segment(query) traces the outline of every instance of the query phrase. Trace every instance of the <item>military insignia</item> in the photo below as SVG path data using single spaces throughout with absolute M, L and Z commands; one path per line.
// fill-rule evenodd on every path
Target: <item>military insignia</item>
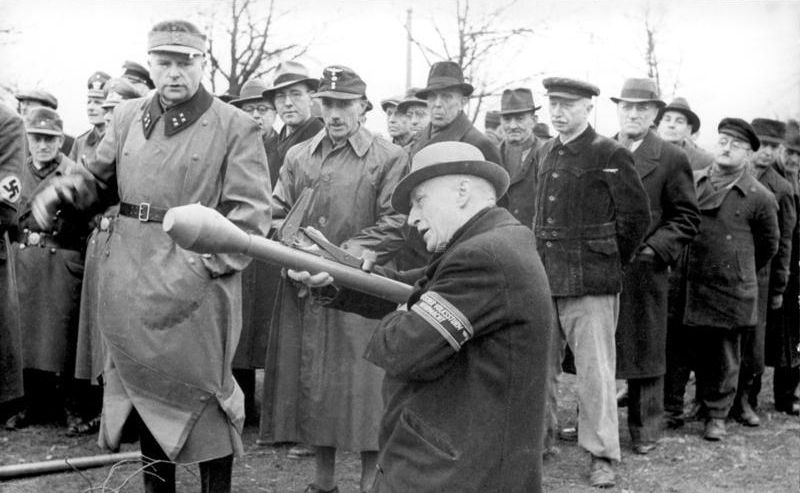
M 333 67 L 328 67 L 326 70 L 329 76 L 329 78 L 331 82 L 331 88 L 332 90 L 336 88 L 336 83 L 338 80 L 338 74 L 344 71 L 342 70 L 344 69 L 340 69 Z
M 473 327 L 463 313 L 437 293 L 433 291 L 428 291 L 421 296 L 418 302 L 411 307 L 411 311 L 417 314 L 442 335 L 455 351 L 459 351 L 462 346 L 473 336 Z
M 31 232 L 33 233 L 29 233 L 27 244 L 31 246 L 36 246 L 40 243 L 41 239 L 41 235 L 40 234 L 36 232 Z
M 10 203 L 15 203 L 19 201 L 21 194 L 21 190 L 22 188 L 20 180 L 14 175 L 8 175 L 0 181 L 0 200 Z

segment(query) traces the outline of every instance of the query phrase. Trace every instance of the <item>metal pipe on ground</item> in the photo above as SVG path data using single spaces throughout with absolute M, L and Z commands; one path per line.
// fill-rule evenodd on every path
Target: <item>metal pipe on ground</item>
M 119 453 L 51 460 L 47 461 L 0 466 L 0 481 L 31 476 L 35 476 L 101 467 L 114 464 L 123 461 L 136 461 L 141 460 L 141 455 L 139 451 Z

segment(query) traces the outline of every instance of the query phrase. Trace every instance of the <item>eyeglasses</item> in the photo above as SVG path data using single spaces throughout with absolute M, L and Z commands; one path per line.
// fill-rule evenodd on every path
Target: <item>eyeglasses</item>
M 242 110 L 248 114 L 256 111 L 261 114 L 265 114 L 269 111 L 274 109 L 266 105 L 243 105 Z
M 730 137 L 726 136 L 721 136 L 718 140 L 717 144 L 723 148 L 730 144 L 732 149 L 743 150 L 749 150 L 750 148 L 749 143 Z

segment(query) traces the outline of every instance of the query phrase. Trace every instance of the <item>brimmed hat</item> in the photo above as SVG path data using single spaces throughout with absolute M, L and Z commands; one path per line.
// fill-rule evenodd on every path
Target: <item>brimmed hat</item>
M 484 126 L 487 128 L 495 128 L 499 126 L 501 122 L 500 113 L 494 110 L 491 110 L 486 112 L 484 119 Z
M 659 109 L 667 104 L 660 99 L 658 88 L 654 80 L 649 78 L 630 78 L 625 80 L 619 96 L 610 98 L 615 104 L 623 101 L 632 103 L 649 102 L 655 103 Z
M 56 111 L 50 108 L 44 107 L 37 107 L 30 111 L 25 118 L 25 129 L 28 134 L 38 134 L 59 136 L 63 136 L 63 123 L 60 117 Z
M 398 102 L 397 110 L 401 112 L 405 112 L 409 107 L 414 106 L 427 106 L 427 101 L 423 99 L 416 97 L 416 93 L 421 89 L 412 87 L 408 89 L 404 98 Z
M 106 99 L 100 106 L 104 108 L 112 108 L 117 106 L 122 100 L 132 99 L 144 96 L 137 87 L 132 84 L 129 80 L 122 78 L 115 78 L 108 81 L 106 85 L 108 92 Z
M 295 84 L 302 83 L 306 84 L 311 91 L 316 91 L 319 86 L 319 80 L 315 78 L 310 77 L 307 69 L 303 64 L 292 61 L 287 61 L 279 64 L 276 69 L 276 74 L 271 86 L 263 91 L 263 96 L 271 100 L 274 96 L 274 92 L 278 90 Z
M 349 67 L 335 65 L 327 67 L 323 70 L 323 76 L 320 80 L 318 91 L 313 96 L 319 98 L 344 99 L 345 100 L 366 98 L 366 83 Z
M 760 141 L 753 128 L 749 123 L 742 119 L 738 118 L 723 118 L 718 126 L 718 132 L 722 133 L 743 141 L 749 142 L 753 151 L 757 151 L 760 146 Z
M 800 154 L 800 135 L 794 135 L 786 139 L 784 144 L 787 149 L 795 152 Z
M 456 88 L 460 89 L 465 96 L 470 96 L 474 90 L 473 86 L 465 82 L 462 69 L 458 64 L 452 61 L 435 62 L 431 67 L 429 73 L 426 87 L 416 93 L 416 97 L 423 99 L 427 99 L 428 95 L 433 91 Z
M 504 90 L 501 99 L 501 108 L 498 115 L 506 115 L 531 112 L 532 113 L 540 109 L 542 106 L 535 106 L 531 90 L 526 88 L 519 88 L 515 89 L 508 89 Z
M 761 142 L 768 142 L 776 144 L 781 144 L 784 142 L 786 131 L 786 123 L 777 120 L 762 118 L 756 118 L 751 121 L 752 127 Z
M 57 98 L 48 92 L 41 90 L 36 89 L 22 92 L 15 94 L 15 98 L 19 101 L 31 100 L 39 102 L 45 106 L 55 110 L 58 108 L 58 102 Z
M 245 82 L 242 86 L 238 97 L 229 101 L 229 104 L 237 107 L 241 107 L 245 104 L 259 101 L 264 102 L 274 110 L 274 105 L 272 101 L 266 98 L 263 94 L 267 87 L 265 83 L 259 79 L 253 79 Z
M 108 74 L 101 71 L 97 71 L 90 76 L 87 82 L 88 92 L 88 97 L 101 98 L 105 99 L 107 92 L 106 84 L 112 77 Z
M 148 88 L 152 89 L 156 88 L 150 76 L 149 70 L 139 63 L 131 61 L 125 61 L 123 65 L 123 77 L 129 78 L 137 82 L 145 84 Z
M 206 49 L 206 36 L 200 32 L 198 28 L 188 21 L 180 20 L 171 20 L 157 23 L 148 34 L 148 53 L 155 51 L 177 53 L 192 56 L 204 55 Z
M 677 112 L 683 114 L 687 118 L 693 134 L 698 132 L 701 124 L 699 116 L 694 112 L 692 111 L 688 102 L 684 97 L 677 97 L 665 107 L 661 108 L 655 120 L 655 124 L 658 125 L 664 114 L 669 111 Z
M 394 209 L 399 213 L 408 214 L 410 210 L 410 195 L 414 188 L 425 181 L 439 176 L 457 174 L 473 175 L 487 180 L 495 187 L 498 198 L 505 194 L 508 189 L 510 180 L 508 173 L 498 164 L 486 161 L 483 154 L 476 146 L 463 142 L 447 141 L 428 145 L 415 154 L 412 160 L 411 171 L 397 185 L 392 194 L 391 203 Z
M 395 96 L 381 100 L 380 105 L 382 110 L 386 113 L 387 108 L 391 106 L 396 108 L 399 104 L 399 103 L 403 98 L 403 96 Z
M 572 99 L 591 98 L 600 94 L 600 89 L 596 86 L 587 82 L 563 77 L 549 77 L 542 80 L 543 85 L 547 92 L 547 97 L 558 97 L 568 99 Z
M 545 123 L 536 123 L 533 128 L 533 133 L 536 137 L 544 139 L 549 139 L 553 137 L 550 133 L 549 126 Z

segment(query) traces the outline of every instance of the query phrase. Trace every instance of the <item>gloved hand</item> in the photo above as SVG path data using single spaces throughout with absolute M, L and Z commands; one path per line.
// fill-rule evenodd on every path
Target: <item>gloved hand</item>
M 38 226 L 44 230 L 51 229 L 58 211 L 62 205 L 67 204 L 79 209 L 84 208 L 80 200 L 88 195 L 88 191 L 85 180 L 82 176 L 76 174 L 55 177 L 51 179 L 49 184 L 33 197 L 31 204 L 31 212 Z

